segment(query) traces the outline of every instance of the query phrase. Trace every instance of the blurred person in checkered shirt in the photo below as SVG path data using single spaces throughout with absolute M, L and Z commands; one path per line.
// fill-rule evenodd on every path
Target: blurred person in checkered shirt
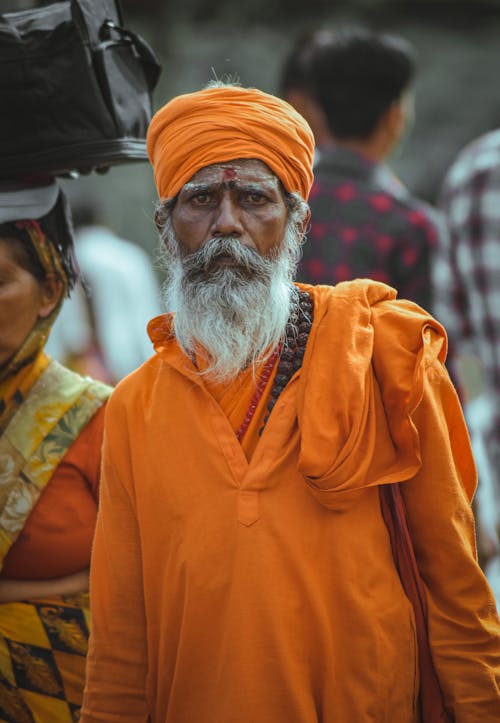
M 397 289 L 399 297 L 411 299 L 427 309 L 432 305 L 429 262 L 431 248 L 437 241 L 441 229 L 438 211 L 411 194 L 395 176 L 386 162 L 410 127 L 413 116 L 413 99 L 412 86 L 415 73 L 415 54 L 411 45 L 402 37 L 374 32 L 357 26 L 312 31 L 299 38 L 282 67 L 281 94 L 306 118 L 314 133 L 317 149 L 314 171 L 315 180 L 310 196 L 311 224 L 298 273 L 299 280 L 315 284 L 332 284 L 358 277 L 367 277 L 387 283 Z
M 498 534 L 500 519 L 500 130 L 495 130 L 473 141 L 459 153 L 445 176 L 442 188 L 440 203 L 446 217 L 449 234 L 443 237 L 437 248 L 433 272 L 435 292 L 434 312 L 447 329 L 452 351 L 449 363 L 461 390 L 479 472 L 480 484 L 479 489 L 480 547 L 486 567 L 489 558 L 498 560 Z

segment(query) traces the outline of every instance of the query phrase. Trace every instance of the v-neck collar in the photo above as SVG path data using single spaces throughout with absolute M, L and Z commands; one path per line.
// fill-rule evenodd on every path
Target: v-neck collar
M 173 315 L 168 313 L 153 318 L 148 325 L 148 333 L 153 343 L 155 351 L 162 360 L 185 378 L 196 384 L 205 396 L 210 407 L 210 416 L 213 429 L 238 487 L 242 487 L 253 469 L 261 466 L 267 445 L 267 440 L 272 439 L 272 445 L 276 442 L 275 435 L 281 436 L 279 432 L 281 426 L 285 423 L 282 419 L 282 407 L 290 387 L 296 384 L 302 370 L 297 371 L 278 400 L 249 461 L 248 460 L 227 416 L 208 388 L 192 360 L 185 354 L 176 341 L 173 329 Z

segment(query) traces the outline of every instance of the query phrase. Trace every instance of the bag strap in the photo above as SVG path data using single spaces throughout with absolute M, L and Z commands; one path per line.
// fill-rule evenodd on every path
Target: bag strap
M 142 63 L 150 92 L 155 88 L 161 72 L 161 67 L 152 49 L 144 39 L 124 26 L 121 8 L 119 0 L 71 0 L 71 10 L 73 21 L 78 29 L 91 59 L 93 50 L 116 37 L 123 42 L 128 43 Z
M 115 36 L 121 41 L 129 44 L 143 64 L 143 68 L 146 75 L 150 91 L 152 91 L 156 85 L 161 72 L 161 67 L 154 52 L 147 42 L 133 31 L 118 24 L 110 19 L 106 19 L 101 28 L 100 35 L 101 41 L 112 41 Z
M 123 25 L 123 19 L 120 5 L 118 0 L 71 0 L 71 13 L 75 24 L 78 28 L 82 37 L 91 47 L 95 47 L 100 43 L 102 39 L 100 35 L 103 24 L 106 20 L 110 20 L 119 25 Z
M 420 690 L 419 699 L 421 718 L 426 723 L 453 723 L 445 707 L 443 695 L 434 666 L 428 634 L 428 614 L 425 587 L 420 574 L 407 522 L 405 506 L 399 484 L 388 484 L 380 486 L 380 499 L 382 515 L 388 530 L 395 563 L 405 593 L 413 607 L 416 627 L 420 678 Z

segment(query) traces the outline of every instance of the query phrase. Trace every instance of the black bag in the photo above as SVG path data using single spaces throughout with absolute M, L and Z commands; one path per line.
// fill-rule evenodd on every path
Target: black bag
M 77 171 L 86 173 L 93 169 L 101 170 L 118 163 L 146 160 L 145 134 L 152 114 L 151 93 L 158 80 L 160 67 L 153 52 L 143 39 L 123 26 L 121 11 L 117 0 L 67 0 L 29 10 L 0 14 L 0 178 L 13 178 L 46 173 L 61 175 Z

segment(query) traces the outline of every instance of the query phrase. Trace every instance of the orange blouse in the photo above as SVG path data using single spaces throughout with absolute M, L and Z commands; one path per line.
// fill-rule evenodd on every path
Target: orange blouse
M 25 524 L 18 538 L 7 554 L 0 577 L 15 579 L 47 579 L 67 575 L 84 569 L 89 566 L 91 548 L 96 518 L 101 456 L 101 448 L 104 420 L 104 404 L 76 439 L 59 465 Z

